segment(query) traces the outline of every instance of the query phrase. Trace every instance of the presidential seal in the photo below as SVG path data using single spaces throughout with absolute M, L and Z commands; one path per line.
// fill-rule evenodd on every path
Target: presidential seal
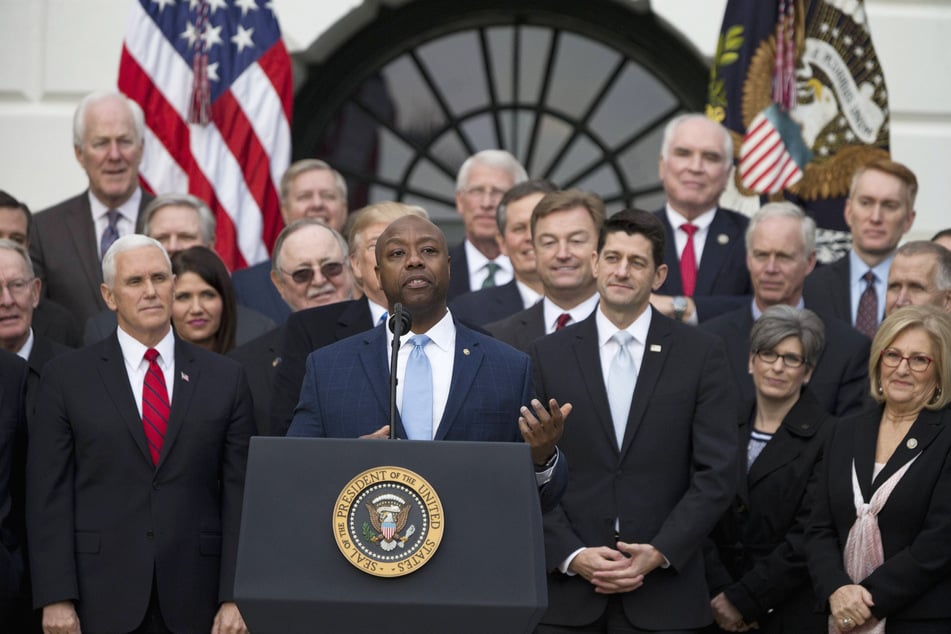
M 368 574 L 383 577 L 396 577 L 414 572 L 430 560 L 439 547 L 444 529 L 444 517 L 442 504 L 436 492 L 428 482 L 417 473 L 401 467 L 383 466 L 365 470 L 346 484 L 336 501 L 333 514 L 333 532 L 338 547 L 349 563 Z

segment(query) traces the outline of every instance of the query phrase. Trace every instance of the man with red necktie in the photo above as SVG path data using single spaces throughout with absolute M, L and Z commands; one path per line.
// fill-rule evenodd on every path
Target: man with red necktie
M 752 292 L 745 264 L 744 233 L 748 224 L 747 216 L 718 206 L 718 200 L 725 188 L 731 172 L 733 149 L 728 130 L 701 114 L 685 114 L 671 119 L 665 130 L 659 163 L 659 173 L 667 198 L 666 206 L 655 213 L 665 226 L 665 260 L 669 273 L 665 282 L 651 297 L 651 304 L 662 313 L 679 321 L 695 324 L 738 307 L 748 301 Z
M 45 368 L 29 444 L 27 471 L 27 519 L 35 606 L 43 610 L 43 632 L 55 634 L 86 632 L 205 632 L 235 634 L 248 632 L 232 597 L 248 441 L 254 426 L 248 387 L 242 369 L 235 362 L 179 340 L 169 325 L 174 280 L 168 256 L 157 241 L 137 234 L 116 240 L 103 258 L 103 299 L 118 316 L 116 334 L 98 343 L 53 359 Z

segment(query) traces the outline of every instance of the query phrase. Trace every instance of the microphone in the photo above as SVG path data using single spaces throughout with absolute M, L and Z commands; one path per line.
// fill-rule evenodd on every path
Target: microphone
M 397 408 L 396 402 L 397 386 L 397 367 L 401 336 L 410 330 L 412 323 L 412 318 L 410 313 L 406 311 L 401 303 L 396 303 L 393 307 L 393 313 L 388 321 L 388 327 L 393 334 L 390 370 L 390 382 L 389 386 L 390 406 L 390 431 L 389 435 L 390 439 L 396 439 L 396 432 L 395 427 Z

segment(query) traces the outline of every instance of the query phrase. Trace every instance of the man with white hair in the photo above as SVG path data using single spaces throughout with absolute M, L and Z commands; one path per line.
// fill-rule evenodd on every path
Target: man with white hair
M 670 120 L 665 129 L 659 162 L 659 175 L 667 197 L 666 207 L 654 213 L 664 224 L 666 235 L 664 254 L 669 273 L 665 282 L 651 297 L 651 304 L 668 317 L 695 324 L 738 307 L 746 302 L 752 291 L 745 263 L 744 233 L 749 221 L 745 215 L 719 206 L 718 201 L 726 186 L 731 172 L 733 147 L 728 129 L 701 114 L 684 114 Z
M 116 92 L 95 92 L 83 98 L 75 111 L 73 123 L 73 143 L 75 156 L 88 178 L 88 190 L 35 215 L 30 242 L 30 253 L 38 276 L 43 282 L 43 295 L 67 307 L 81 324 L 106 307 L 99 290 L 101 279 L 100 260 L 109 247 L 117 238 L 137 232 L 139 214 L 152 198 L 139 185 L 139 168 L 143 155 L 144 133 L 144 117 L 141 109 L 135 102 Z
M 951 314 L 951 251 L 937 242 L 925 241 L 913 241 L 904 244 L 897 249 L 889 271 L 886 293 L 885 315 L 887 316 L 899 308 L 910 305 L 932 304 Z
M 501 251 L 497 238 L 499 231 L 496 219 L 497 207 L 503 196 L 512 186 L 528 179 L 526 171 L 512 154 L 503 150 L 490 149 L 476 153 L 465 161 L 458 172 L 455 199 L 458 213 L 462 216 L 465 229 L 465 237 L 463 241 L 450 249 L 450 277 L 448 295 L 450 299 L 467 292 L 506 284 L 513 279 L 513 269 L 510 261 Z

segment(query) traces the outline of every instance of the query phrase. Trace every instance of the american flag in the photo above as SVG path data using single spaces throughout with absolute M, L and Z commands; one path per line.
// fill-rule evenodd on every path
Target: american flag
M 189 192 L 208 202 L 217 217 L 216 250 L 231 269 L 264 261 L 282 227 L 278 194 L 280 177 L 288 166 L 291 153 L 290 125 L 293 95 L 290 61 L 275 17 L 267 0 L 136 0 L 132 5 L 119 68 L 118 88 L 142 106 L 146 120 L 145 153 L 140 171 L 145 186 L 156 193 Z

